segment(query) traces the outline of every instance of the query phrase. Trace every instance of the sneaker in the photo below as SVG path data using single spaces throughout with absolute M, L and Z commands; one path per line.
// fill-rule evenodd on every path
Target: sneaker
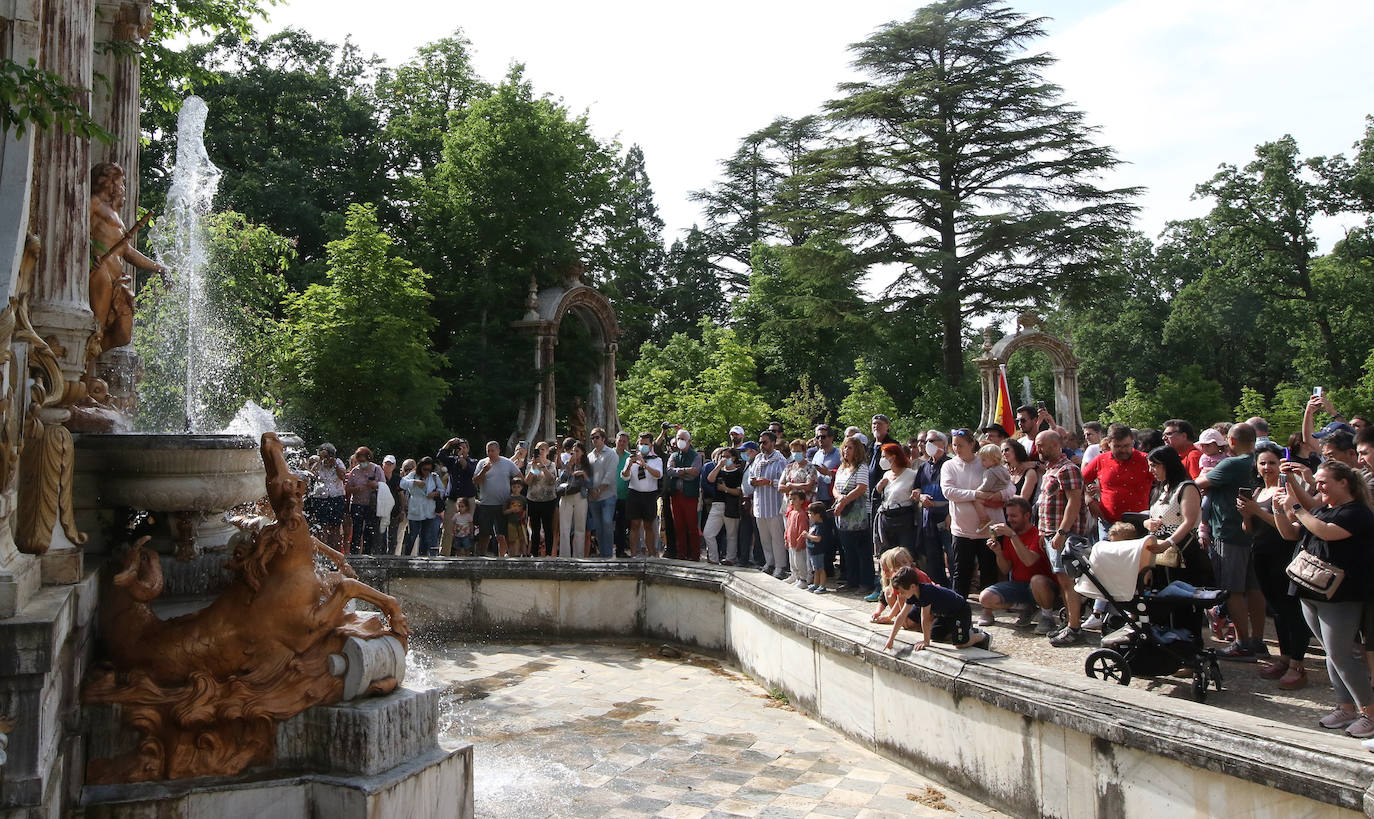
M 804 589 L 809 591 L 812 584 L 808 584 L 807 581 L 800 579 L 796 579 L 792 584 L 799 588 Z
M 1363 714 L 1361 714 L 1356 720 L 1347 727 L 1345 731 L 1347 735 L 1360 739 L 1374 738 L 1374 720 Z
M 1206 613 L 1213 636 L 1213 638 L 1219 642 L 1224 642 L 1228 640 L 1233 627 L 1229 619 L 1221 615 L 1219 606 L 1206 609 Z
M 1014 625 L 1021 628 L 1030 626 L 1036 621 L 1037 610 L 1033 606 L 1022 610 L 1015 621 Z
M 1374 752 L 1374 739 L 1367 739 L 1362 741 L 1362 745 L 1369 751 Z
M 1051 613 L 1041 612 L 1038 616 L 1038 621 L 1035 630 L 1035 634 L 1040 635 L 1049 635 L 1055 633 L 1059 627 L 1057 618 Z
M 805 587 L 808 592 L 814 592 L 817 587 L 814 583 Z
M 765 565 L 757 567 L 761 571 L 767 574 L 773 574 L 774 569 L 771 565 L 765 564 Z
M 1250 661 L 1254 659 L 1254 655 L 1251 649 L 1237 640 L 1226 647 L 1216 652 L 1218 659 L 1237 661 Z
M 980 616 L 977 624 L 981 627 L 991 626 L 996 622 L 994 613 L 990 611 L 985 611 Z
M 1336 708 L 1326 716 L 1319 721 L 1321 727 L 1332 730 L 1342 729 L 1354 723 L 1363 716 L 1357 711 L 1347 711 L 1340 708 Z
M 1094 611 L 1082 624 L 1081 628 L 1085 630 L 1094 631 L 1101 631 L 1104 624 L 1104 617 Z
M 1077 644 L 1082 638 L 1081 629 L 1074 628 L 1066 626 L 1059 632 L 1050 638 L 1051 645 L 1057 647 L 1063 647 Z
M 882 590 L 875 588 L 872 592 L 864 597 L 865 602 L 879 602 L 882 598 Z
M 787 580 L 789 573 L 786 569 L 779 569 L 774 573 L 774 577 L 785 582 L 791 582 Z
M 816 586 L 812 591 L 816 594 L 824 594 L 828 593 L 828 589 L 824 586 Z

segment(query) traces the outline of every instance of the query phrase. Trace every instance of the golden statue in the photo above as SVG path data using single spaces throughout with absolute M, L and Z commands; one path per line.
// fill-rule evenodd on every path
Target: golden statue
M 343 697 L 344 679 L 331 673 L 330 656 L 340 654 L 346 639 L 394 636 L 404 647 L 410 630 L 396 600 L 356 579 L 344 556 L 312 537 L 302 510 L 306 483 L 287 468 L 278 436 L 266 432 L 261 441 L 268 500 L 277 520 L 244 539 L 227 565 L 236 575 L 226 590 L 206 608 L 164 622 L 147 605 L 163 590 L 159 559 L 142 538 L 130 548 L 103 591 L 101 619 L 106 662 L 93 670 L 85 691 L 85 701 L 120 705 L 124 722 L 140 733 L 136 749 L 119 758 L 90 761 L 87 783 L 111 783 L 236 774 L 249 765 L 267 763 L 274 757 L 276 724 L 312 706 L 337 702 Z M 363 693 L 390 693 L 399 682 L 392 675 L 370 683 Z M 386 617 L 344 611 L 353 598 L 375 605 Z M 316 568 L 315 555 L 322 555 L 333 569 Z
M 99 327 L 101 352 L 128 344 L 132 334 L 134 298 L 131 278 L 123 271 L 125 261 L 145 270 L 162 273 L 164 268 L 135 249 L 133 243 L 138 231 L 151 217 L 147 215 L 132 228 L 127 230 L 120 215 L 126 196 L 125 173 L 118 163 L 99 163 L 91 169 L 90 225 L 93 261 L 89 284 L 89 302 Z

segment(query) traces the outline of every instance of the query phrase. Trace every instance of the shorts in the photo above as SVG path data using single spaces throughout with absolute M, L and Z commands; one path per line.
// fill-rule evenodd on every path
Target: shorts
M 1035 601 L 1030 582 L 1026 581 L 1017 581 L 1007 580 L 990 585 L 984 590 L 993 592 L 1009 605 L 1034 605 Z
M 474 537 L 493 536 L 499 537 L 504 536 L 504 530 L 505 522 L 502 507 L 497 505 L 479 505 L 475 508 L 473 526 Z
M 1220 540 L 1214 540 L 1208 551 L 1211 560 L 1215 584 L 1233 594 L 1243 593 L 1259 589 L 1259 581 L 1254 565 L 1253 548 L 1250 542 L 1234 543 L 1225 543 Z
M 347 501 L 343 495 L 334 497 L 306 497 L 304 505 L 304 511 L 313 518 L 316 524 L 327 526 L 336 526 L 341 524 L 344 516 Z
M 659 496 L 657 492 L 649 491 L 630 490 L 626 503 L 626 516 L 628 520 L 653 522 L 657 515 L 657 501 Z
M 807 561 L 809 569 L 814 572 L 826 570 L 827 557 L 824 551 L 813 551 L 808 547 L 807 554 Z
M 1042 532 L 1042 544 L 1052 570 L 1054 574 L 1066 574 L 1063 564 L 1063 555 L 1064 549 L 1057 550 L 1053 548 L 1053 536 L 1045 536 Z M 1064 547 L 1067 548 L 1067 542 Z

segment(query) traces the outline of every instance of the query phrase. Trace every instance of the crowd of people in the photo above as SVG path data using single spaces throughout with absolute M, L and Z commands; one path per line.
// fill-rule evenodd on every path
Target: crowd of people
M 1338 703 L 1320 724 L 1374 742 L 1374 649 L 1358 660 L 1351 646 L 1374 648 L 1374 432 L 1365 416 L 1345 419 L 1319 394 L 1308 403 L 1302 428 L 1280 446 L 1262 417 L 1197 431 L 1186 419 L 1169 420 L 1158 430 L 1086 423 L 1080 438 L 1041 407 L 1019 406 L 1012 431 L 992 423 L 978 429 L 927 430 L 898 442 L 885 415 L 874 415 L 867 431 L 821 424 L 791 439 L 776 420 L 751 438 L 737 425 L 719 445 L 704 447 L 678 424 L 636 434 L 593 429 L 587 438 L 519 444 L 508 458 L 493 440 L 477 458 L 465 438 L 453 437 L 434 454 L 400 464 L 389 454 L 377 466 L 368 448 L 359 446 L 345 466 L 331 444 L 322 444 L 306 469 L 313 482 L 306 511 L 329 545 L 363 553 L 515 557 L 657 557 L 756 568 L 816 595 L 844 589 L 879 605 L 873 621 L 921 631 L 920 650 L 932 639 L 985 648 L 998 611 L 1015 612 L 1015 624 L 1045 636 L 1053 646 L 1072 646 L 1119 614 L 1100 600 L 1087 612 L 1064 565 L 1065 543 L 1075 535 L 1095 541 L 1149 533 L 1157 565 L 1170 567 L 1169 577 L 1227 591 L 1226 603 L 1207 613 L 1225 660 L 1265 659 L 1259 674 L 1286 691 L 1307 685 L 1305 655 L 1313 638 L 1323 649 Z M 1292 579 L 1300 559 L 1331 583 L 1318 589 Z M 1275 621 L 1277 655 L 1262 640 L 1269 616 Z M 1314 419 L 1323 411 L 1333 420 L 1318 430 Z

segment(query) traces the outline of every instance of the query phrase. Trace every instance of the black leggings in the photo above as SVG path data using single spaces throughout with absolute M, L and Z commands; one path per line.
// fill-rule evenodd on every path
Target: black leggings
M 1312 635 L 1301 608 L 1301 603 L 1297 597 L 1288 594 L 1290 581 L 1286 573 L 1286 567 L 1290 561 L 1288 553 L 1278 552 L 1256 551 L 1254 555 L 1254 564 L 1264 597 L 1274 614 L 1275 627 L 1281 654 L 1289 659 L 1301 661 L 1305 655 Z
M 953 536 L 954 559 L 953 572 L 953 590 L 962 598 L 967 598 L 971 590 L 973 582 L 973 571 L 976 563 L 979 575 L 980 591 L 987 586 L 997 582 L 998 570 L 996 555 L 989 549 L 985 538 L 973 538 Z
M 531 536 L 530 541 L 530 554 L 537 555 L 543 552 L 551 555 L 556 553 L 557 545 L 554 535 L 554 522 L 558 505 L 558 499 L 547 501 L 527 501 Z M 544 533 L 541 541 L 541 528 Z

